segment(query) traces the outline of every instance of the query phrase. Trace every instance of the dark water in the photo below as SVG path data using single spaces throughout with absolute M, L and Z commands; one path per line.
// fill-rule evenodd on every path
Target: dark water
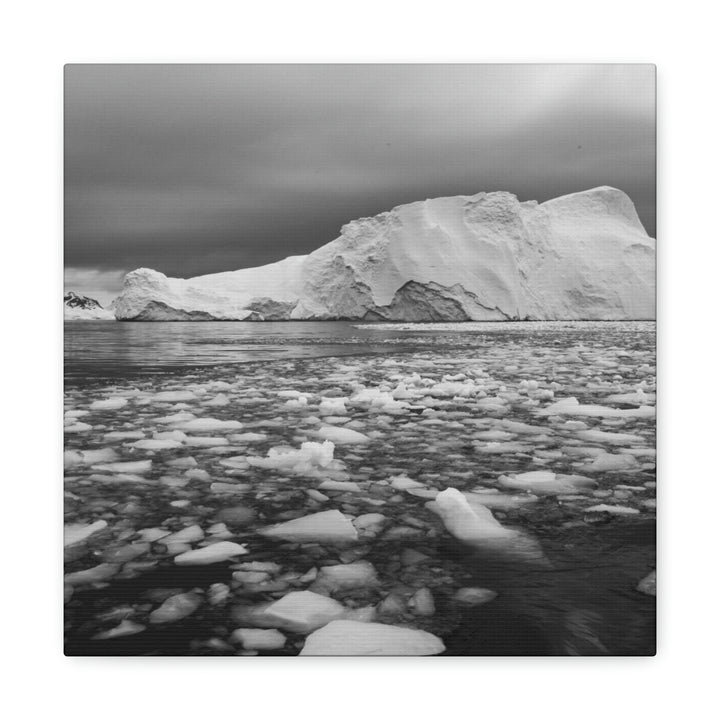
M 373 485 L 377 479 L 404 472 L 433 489 L 495 487 L 501 474 L 543 469 L 572 474 L 596 452 L 619 452 L 616 445 L 578 439 L 565 422 L 540 419 L 520 395 L 502 407 L 478 406 L 473 398 L 441 398 L 429 426 L 414 412 L 391 418 L 359 406 L 348 410 L 361 432 L 380 431 L 371 444 L 336 448 L 350 478 L 364 486 L 362 495 L 332 492 L 326 505 L 313 504 L 305 493 L 319 481 L 298 476 L 290 482 L 264 470 L 248 469 L 239 475 L 253 490 L 235 498 L 209 493 L 207 481 L 194 480 L 179 490 L 158 483 L 163 476 L 180 474 L 170 463 L 188 453 L 216 480 L 235 481 L 211 447 L 142 453 L 116 440 L 113 446 L 125 462 L 151 456 L 154 468 L 142 484 L 105 484 L 92 480 L 91 468 L 74 467 L 68 470 L 66 523 L 107 520 L 109 528 L 68 558 L 67 573 L 102 563 L 105 553 L 133 542 L 133 529 L 158 527 L 176 530 L 197 523 L 207 528 L 226 505 L 241 502 L 256 513 L 256 523 L 238 531 L 237 539 L 252 548 L 248 559 L 278 562 L 286 572 L 306 573 L 312 567 L 346 562 L 336 547 L 278 546 L 257 536 L 255 527 L 335 507 L 353 516 L 378 510 L 390 520 L 389 528 L 422 528 L 414 539 L 381 537 L 363 547 L 363 557 L 379 571 L 381 585 L 334 596 L 354 607 L 380 603 L 389 592 L 406 596 L 417 587 L 432 587 L 437 610 L 432 617 L 418 617 L 410 608 L 399 618 L 380 617 L 380 621 L 420 627 L 441 636 L 450 655 L 652 655 L 655 648 L 655 598 L 637 592 L 636 585 L 655 565 L 655 511 L 645 500 L 654 500 L 654 463 L 649 455 L 627 470 L 595 473 L 598 496 L 544 496 L 535 504 L 494 512 L 504 525 L 520 529 L 538 542 L 548 561 L 544 565 L 476 553 L 445 534 L 422 498 L 405 495 L 397 502 L 391 490 Z M 369 328 L 341 322 L 263 323 L 133 323 L 91 322 L 65 324 L 66 396 L 68 407 L 83 410 L 96 400 L 119 395 L 130 399 L 123 409 L 92 411 L 79 419 L 92 425 L 92 431 L 66 435 L 66 448 L 80 451 L 107 448 L 107 431 L 141 430 L 147 435 L 169 429 L 158 420 L 172 411 L 168 404 L 148 405 L 144 399 L 156 392 L 228 382 L 229 405 L 207 409 L 192 403 L 193 412 L 217 418 L 242 420 L 246 430 L 267 433 L 267 440 L 232 452 L 263 455 L 271 448 L 314 438 L 317 399 L 330 392 L 352 394 L 351 383 L 381 388 L 394 373 L 417 373 L 439 384 L 443 377 L 478 367 L 489 377 L 488 394 L 502 397 L 528 378 L 559 385 L 555 398 L 575 396 L 583 403 L 613 404 L 604 398 L 654 379 L 654 325 L 650 323 L 483 323 L 436 327 L 376 325 Z M 73 655 L 137 655 L 234 654 L 228 639 L 234 627 L 231 604 L 202 608 L 185 620 L 163 627 L 146 621 L 161 592 L 207 590 L 214 583 L 232 584 L 229 563 L 193 568 L 175 566 L 158 545 L 107 583 L 78 587 L 66 608 L 66 653 Z M 654 446 L 654 420 L 581 417 L 592 430 L 637 434 L 636 450 Z M 113 623 L 103 617 L 120 608 L 147 629 L 138 635 L 110 640 L 93 639 Z M 458 587 L 492 587 L 498 599 L 475 608 L 459 607 L 452 597 Z M 504 452 L 485 454 L 489 442 L 472 439 L 478 429 L 512 435 Z M 234 587 L 234 602 L 267 602 L 282 596 L 282 592 Z M 295 388 L 316 398 L 305 408 L 288 410 L 277 391 Z M 591 503 L 628 504 L 636 515 L 584 514 Z M 431 558 L 425 565 L 405 569 L 398 559 L 409 548 Z M 545 434 L 531 437 L 502 424 L 507 421 L 546 426 Z M 296 654 L 305 639 L 290 635 L 287 648 L 274 654 Z M 190 504 L 177 510 L 169 503 L 186 498 Z M 384 503 L 379 507 L 363 505 L 364 499 Z

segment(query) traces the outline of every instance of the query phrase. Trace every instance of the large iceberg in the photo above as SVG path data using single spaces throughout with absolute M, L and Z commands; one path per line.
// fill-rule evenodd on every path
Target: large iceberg
M 470 196 L 443 197 L 402 205 L 374 217 L 355 220 L 344 226 L 339 237 L 306 256 L 293 256 L 269 265 L 187 279 L 170 278 L 152 269 L 137 269 L 126 276 L 122 293 L 112 304 L 119 320 L 247 320 L 328 319 L 426 321 L 501 320 L 598 320 L 653 319 L 655 315 L 655 240 L 646 233 L 628 195 L 612 187 L 600 187 L 543 202 L 521 202 L 509 192 L 483 192 Z

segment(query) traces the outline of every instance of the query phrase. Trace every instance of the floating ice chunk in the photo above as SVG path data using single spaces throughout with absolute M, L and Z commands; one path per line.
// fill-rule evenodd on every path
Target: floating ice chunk
M 141 439 L 145 437 L 145 433 L 141 431 L 113 431 L 104 434 L 104 440 L 120 440 Z
M 249 464 L 256 467 L 281 470 L 299 474 L 308 472 L 317 468 L 325 468 L 333 461 L 334 449 L 334 443 L 327 440 L 322 443 L 312 442 L 304 442 L 299 450 L 293 449 L 281 449 L 273 448 L 268 451 L 267 457 L 263 458 L 251 456 L 247 456 L 243 459 Z
M 82 585 L 105 581 L 116 575 L 120 568 L 120 564 L 104 563 L 94 567 L 65 575 L 64 580 L 65 584 L 74 586 L 77 585 Z
M 371 587 L 378 585 L 379 581 L 374 566 L 369 562 L 361 560 L 356 562 L 320 567 L 315 583 L 309 589 L 314 591 L 323 590 L 330 592 L 347 589 Z
M 360 534 L 363 537 L 376 535 L 389 520 L 386 516 L 378 513 L 367 513 L 357 517 L 352 521 L 354 526 Z
M 406 490 L 420 488 L 425 488 L 425 486 L 421 483 L 411 479 L 405 474 L 395 476 L 391 476 L 389 479 L 390 484 L 393 489 L 400 490 Z
M 191 543 L 204 539 L 204 533 L 202 529 L 199 525 L 192 525 L 167 536 L 163 540 L 163 544 Z
M 229 436 L 230 442 L 235 443 L 257 442 L 267 440 L 267 435 L 263 433 L 258 433 L 248 432 L 246 433 L 236 434 Z
M 299 397 L 287 400 L 284 406 L 291 409 L 305 408 L 308 404 L 308 398 L 301 395 Z
M 345 404 L 347 397 L 325 397 L 321 399 L 319 407 L 319 413 L 322 415 L 347 415 L 347 410 Z
M 544 416 L 569 414 L 570 415 L 606 417 L 655 417 L 655 408 L 652 406 L 642 406 L 637 408 L 627 409 L 620 409 L 591 404 L 585 405 L 581 405 L 575 397 L 569 397 L 552 404 L 538 411 L 538 415 Z
M 577 433 L 577 437 L 583 440 L 591 442 L 606 443 L 615 445 L 634 444 L 645 442 L 643 437 L 635 434 L 616 433 L 597 430 L 585 430 Z
M 435 500 L 427 505 L 440 516 L 448 532 L 462 542 L 471 544 L 490 538 L 510 538 L 516 535 L 516 531 L 503 527 L 494 517 L 489 509 L 480 505 L 473 509 L 464 495 L 458 490 L 454 488 L 447 488 L 436 496 Z
M 145 626 L 127 619 L 123 619 L 117 626 L 106 631 L 103 631 L 94 635 L 92 639 L 97 640 L 105 640 L 137 634 L 146 630 Z
M 245 546 L 237 543 L 226 541 L 222 541 L 205 547 L 191 551 L 175 556 L 174 561 L 177 565 L 204 565 L 227 561 L 228 560 L 239 555 L 247 554 L 248 551 Z
M 200 595 L 194 592 L 190 592 L 172 596 L 166 600 L 159 608 L 150 613 L 149 622 L 156 624 L 178 621 L 188 616 L 197 610 L 202 605 L 202 599 Z
M 143 542 L 155 542 L 171 534 L 170 531 L 160 528 L 146 528 L 138 531 L 138 534 Z
M 643 405 L 654 403 L 656 399 L 656 395 L 653 393 L 645 393 L 641 387 L 636 392 L 632 393 L 616 394 L 611 395 L 604 399 L 611 403 L 621 403 Z
M 325 490 L 351 492 L 360 492 L 361 489 L 355 482 L 347 481 L 324 480 L 318 487 L 319 490 Z
M 226 394 L 220 393 L 211 399 L 203 402 L 203 405 L 210 407 L 221 407 L 226 406 L 230 404 L 230 400 Z
M 474 606 L 484 604 L 493 600 L 497 597 L 497 592 L 485 588 L 465 587 L 459 589 L 452 598 L 461 605 Z
M 356 541 L 358 537 L 356 529 L 350 520 L 338 510 L 328 510 L 288 521 L 280 524 L 259 530 L 259 534 L 265 537 L 293 542 L 315 542 L 344 543 Z
M 535 493 L 547 495 L 573 493 L 579 490 L 594 488 L 597 484 L 594 480 L 578 475 L 564 475 L 542 470 L 523 473 L 508 476 L 504 475 L 499 478 L 499 484 L 504 487 L 531 491 Z
M 654 570 L 642 579 L 641 579 L 636 587 L 638 591 L 651 596 L 656 596 L 656 570 Z
M 475 445 L 475 451 L 484 454 L 513 454 L 526 452 L 531 450 L 531 446 L 513 442 L 491 442 L 483 445 Z
M 189 447 L 217 447 L 229 445 L 229 441 L 225 438 L 208 436 L 201 436 L 199 437 L 188 437 L 184 442 L 185 445 Z
M 342 604 L 328 597 L 308 591 L 296 591 L 289 593 L 266 608 L 262 614 L 263 623 L 271 623 L 274 627 L 301 634 L 308 634 L 334 620 L 341 618 L 346 614 L 347 610 Z
M 540 499 L 535 495 L 526 493 L 515 495 L 501 493 L 479 492 L 472 492 L 470 493 L 463 493 L 471 506 L 481 505 L 488 508 L 504 510 L 516 508 L 531 503 L 537 502 Z
M 101 531 L 107 527 L 107 522 L 104 520 L 99 520 L 89 525 L 83 524 L 69 524 L 64 526 L 64 546 L 72 545 L 81 542 L 97 532 Z
M 160 417 L 155 419 L 155 422 L 163 424 L 168 424 L 179 423 L 189 421 L 195 418 L 194 414 L 187 412 L 179 412 L 174 414 Z
M 623 514 L 625 515 L 638 514 L 640 510 L 626 506 L 616 505 L 600 504 L 585 509 L 585 512 L 605 512 L 613 514 Z
M 118 456 L 116 452 L 111 448 L 103 448 L 103 449 L 79 451 L 64 451 L 64 467 L 72 467 L 80 464 L 89 465 L 95 464 L 101 462 L 110 462 L 115 460 Z
M 210 492 L 217 494 L 233 494 L 242 493 L 246 491 L 250 488 L 250 484 L 244 483 L 214 482 L 210 484 Z
M 123 408 L 127 405 L 128 401 L 125 397 L 112 397 L 106 399 L 93 401 L 89 406 L 91 410 L 111 410 Z
M 409 494 L 418 497 L 430 499 L 434 499 L 440 491 L 434 488 L 412 488 L 405 491 Z
M 373 409 L 392 414 L 404 411 L 407 407 L 407 403 L 402 402 L 395 400 L 391 394 L 376 388 L 361 388 L 349 399 L 352 404 L 366 405 Z
M 91 413 L 87 410 L 69 410 L 63 414 L 65 418 L 76 418 L 85 416 Z
M 177 458 L 172 460 L 166 461 L 166 465 L 173 467 L 182 468 L 188 468 L 197 466 L 197 461 L 191 456 L 184 456 L 186 457 Z
M 194 393 L 188 390 L 177 390 L 175 391 L 164 391 L 156 393 L 149 398 L 150 402 L 171 403 L 189 402 L 196 401 L 198 398 Z
M 175 440 L 179 442 L 183 442 L 187 440 L 188 436 L 180 430 L 173 430 L 169 431 L 154 432 L 153 436 L 154 439 L 163 440 Z
M 631 455 L 604 453 L 594 458 L 592 462 L 583 466 L 584 470 L 590 472 L 601 472 L 614 471 L 633 470 L 638 468 L 638 461 Z
M 409 602 L 410 607 L 413 608 L 415 614 L 428 617 L 434 615 L 435 611 L 435 602 L 432 593 L 429 589 L 424 587 L 415 592 Z
M 518 434 L 542 434 L 548 431 L 548 427 L 537 426 L 517 421 L 504 419 L 499 422 L 502 428 L 510 432 Z
M 161 450 L 174 449 L 182 446 L 182 443 L 177 440 L 169 439 L 142 439 L 128 444 L 128 446 L 143 450 Z
M 425 631 L 376 623 L 366 623 L 349 620 L 334 620 L 309 635 L 300 654 L 308 656 L 421 656 L 434 655 L 444 652 L 445 647 L 441 639 Z
M 336 444 L 362 444 L 370 442 L 370 438 L 364 434 L 348 428 L 329 426 L 324 426 L 319 429 L 318 434 L 323 440 L 329 440 Z
M 92 470 L 97 470 L 114 473 L 144 474 L 150 472 L 152 467 L 152 460 L 148 460 L 136 461 L 118 462 L 102 464 L 97 464 L 92 466 Z
M 285 636 L 276 629 L 265 629 L 239 628 L 234 631 L 231 636 L 231 640 L 240 643 L 245 650 L 272 650 L 284 647 L 286 640 Z
M 79 422 L 74 424 L 68 425 L 64 427 L 64 433 L 69 434 L 74 434 L 86 432 L 92 430 L 92 425 L 85 423 Z
M 176 427 L 181 430 L 192 433 L 220 432 L 224 431 L 237 430 L 242 428 L 242 423 L 234 420 L 221 420 L 213 418 L 196 418 L 194 419 L 178 423 Z

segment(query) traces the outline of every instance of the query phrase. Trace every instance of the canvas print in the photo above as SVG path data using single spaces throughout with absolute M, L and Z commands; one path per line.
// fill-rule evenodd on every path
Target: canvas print
M 655 654 L 655 67 L 641 64 L 77 65 L 65 67 L 64 414 L 64 610 L 66 655 L 195 656 L 646 656 Z

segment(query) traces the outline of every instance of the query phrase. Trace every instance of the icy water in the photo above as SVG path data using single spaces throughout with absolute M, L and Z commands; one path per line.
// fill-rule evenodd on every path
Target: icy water
M 655 598 L 636 588 L 655 567 L 655 327 L 653 323 L 494 323 L 426 326 L 337 323 L 87 323 L 66 324 L 65 512 L 66 534 L 66 653 L 71 654 L 230 655 L 299 654 L 314 627 L 341 619 L 423 630 L 441 639 L 449 655 L 649 655 L 655 649 Z M 462 545 L 432 509 L 434 495 L 449 488 L 459 489 L 473 508 L 488 508 L 504 527 L 517 531 L 510 542 Z M 265 536 L 266 527 L 323 512 L 316 536 Z M 229 558 L 207 564 L 189 551 L 232 542 Z M 271 607 L 283 598 L 300 604 L 290 612 Z M 236 630 L 275 629 L 269 636 Z M 318 598 L 332 598 L 331 606 L 315 607 Z

